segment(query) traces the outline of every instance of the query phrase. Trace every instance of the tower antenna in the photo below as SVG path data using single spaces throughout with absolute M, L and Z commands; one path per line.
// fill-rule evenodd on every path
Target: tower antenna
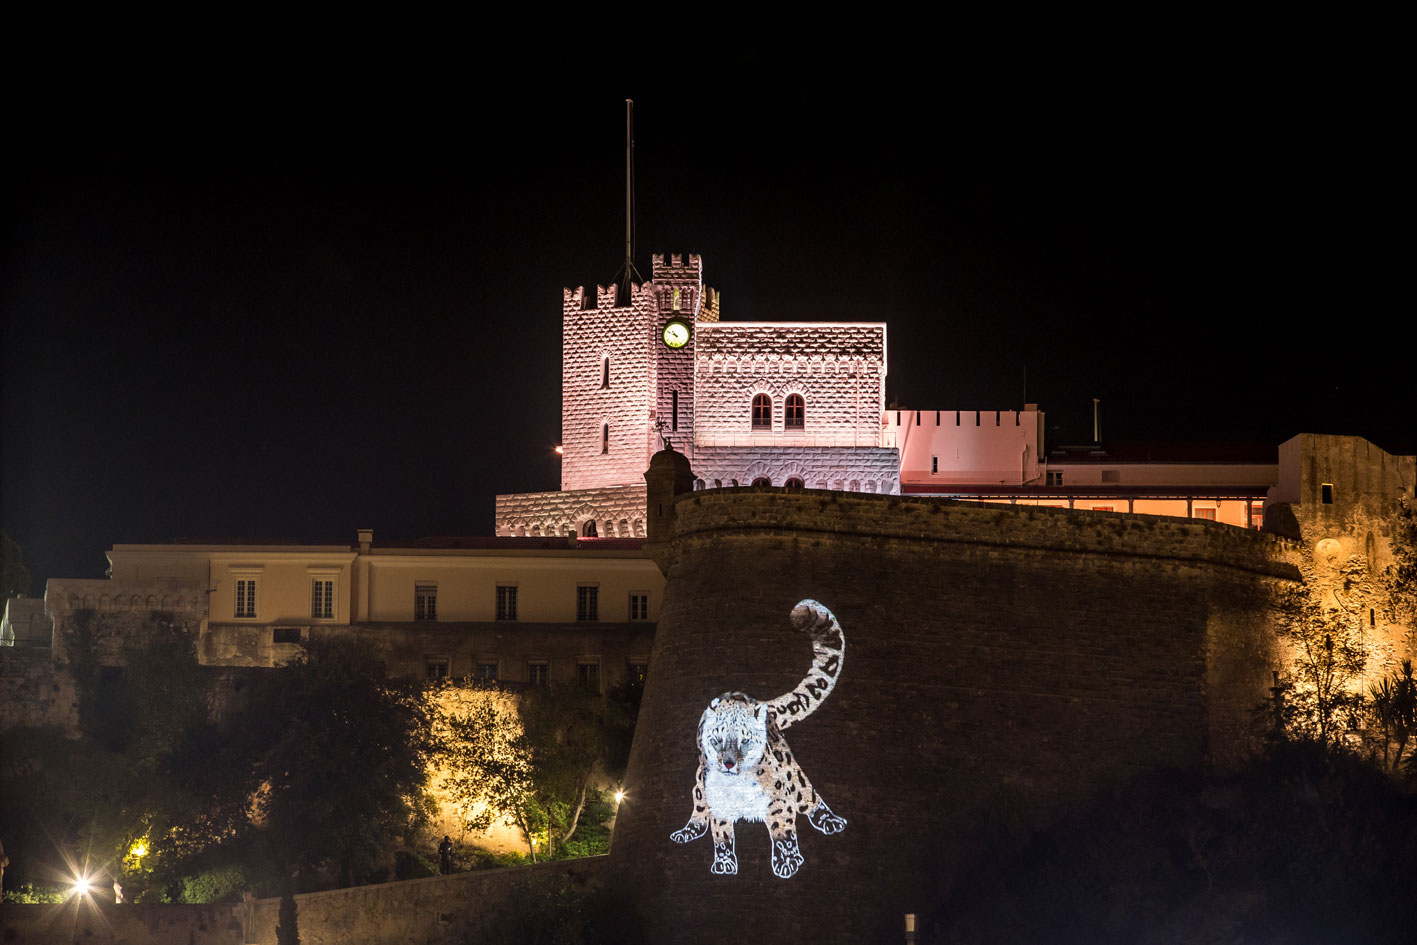
M 632 285 L 644 281 L 633 264 L 634 242 L 633 133 L 633 100 L 626 99 L 625 202 L 625 260 L 616 278 L 618 286 L 617 297 L 617 306 L 630 306 Z

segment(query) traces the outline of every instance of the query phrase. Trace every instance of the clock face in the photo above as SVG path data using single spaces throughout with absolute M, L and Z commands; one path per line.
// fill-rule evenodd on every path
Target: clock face
M 665 325 L 662 333 L 662 337 L 665 344 L 672 349 L 682 348 L 689 340 L 690 334 L 688 324 L 676 318 Z

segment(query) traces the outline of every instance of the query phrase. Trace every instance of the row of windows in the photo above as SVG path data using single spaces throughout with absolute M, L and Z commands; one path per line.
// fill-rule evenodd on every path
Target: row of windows
M 600 660 L 592 658 L 577 660 L 577 681 L 586 690 L 597 693 L 601 691 Z M 548 687 L 550 679 L 550 661 L 546 659 L 532 659 L 526 661 L 526 682 L 534 686 Z M 482 684 L 490 684 L 502 681 L 499 662 L 495 660 L 478 660 L 473 667 L 472 681 Z M 426 679 L 434 682 L 449 679 L 450 659 L 442 656 L 426 656 L 425 661 Z M 647 662 L 642 660 L 632 660 L 627 663 L 628 678 L 643 685 L 647 672 Z
M 317 578 L 312 580 L 310 615 L 312 619 L 335 619 L 335 581 L 331 578 Z M 236 580 L 234 618 L 257 619 L 257 578 L 241 578 Z M 414 619 L 433 621 L 438 619 L 436 582 L 415 582 Z M 495 619 L 499 621 L 518 621 L 518 585 L 500 584 L 496 586 Z M 578 585 L 577 590 L 577 621 L 598 621 L 599 586 L 595 585 Z M 648 592 L 632 592 L 629 597 L 629 620 L 634 621 L 648 620 Z
M 773 425 L 773 401 L 767 393 L 759 393 L 752 398 L 752 427 L 753 431 L 771 430 Z M 802 430 L 805 426 L 805 401 L 801 394 L 791 394 L 785 399 L 783 407 L 783 425 L 785 430 Z

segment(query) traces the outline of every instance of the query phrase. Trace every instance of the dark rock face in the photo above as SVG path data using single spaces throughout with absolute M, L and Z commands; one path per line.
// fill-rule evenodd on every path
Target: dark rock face
M 786 941 L 901 941 L 904 912 L 924 912 L 936 891 L 968 866 L 990 823 L 1045 824 L 1143 771 L 1224 762 L 1245 750 L 1250 710 L 1265 698 L 1274 662 L 1268 612 L 1270 585 L 1295 578 L 1267 536 L 1197 521 L 834 493 L 733 490 L 682 495 L 674 504 L 674 537 L 657 557 L 669 578 L 611 858 L 614 874 L 636 893 L 655 942 Z M 738 873 L 714 876 L 712 835 L 679 845 L 669 839 L 690 817 L 699 754 L 695 727 L 710 698 L 734 690 L 765 701 L 792 689 L 812 663 L 811 641 L 791 628 L 789 612 L 802 598 L 816 598 L 836 613 L 845 634 L 845 661 L 834 693 L 788 734 L 793 758 L 846 827 L 829 837 L 798 818 L 802 867 L 788 880 L 773 875 L 768 825 L 740 820 L 736 825 Z

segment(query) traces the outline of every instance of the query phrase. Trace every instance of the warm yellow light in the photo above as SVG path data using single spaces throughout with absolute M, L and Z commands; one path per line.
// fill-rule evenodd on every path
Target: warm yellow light
M 617 790 L 614 795 L 614 799 L 616 804 L 620 804 L 625 798 L 625 794 L 623 790 Z
M 81 876 L 75 878 L 72 887 L 72 894 L 77 897 L 82 897 L 87 895 L 90 890 L 90 881 L 88 877 Z
M 558 455 L 564 455 L 564 449 L 562 445 L 558 445 L 554 447 L 554 452 Z
M 144 856 L 148 853 L 148 848 L 144 839 L 138 839 L 132 845 L 129 851 L 129 855 L 135 858 L 140 858 Z

